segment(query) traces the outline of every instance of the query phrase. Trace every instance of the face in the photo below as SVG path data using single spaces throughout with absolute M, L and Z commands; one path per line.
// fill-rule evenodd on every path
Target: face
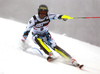
M 45 18 L 46 14 L 46 12 L 45 11 L 41 11 L 39 15 L 40 18 L 43 19 Z

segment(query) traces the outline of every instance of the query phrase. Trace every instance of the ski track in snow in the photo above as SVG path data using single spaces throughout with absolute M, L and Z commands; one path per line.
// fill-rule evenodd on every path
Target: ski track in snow
M 36 49 L 31 49 L 35 47 L 39 48 L 38 46 L 34 44 L 31 38 L 31 32 L 25 43 L 21 42 L 21 38 L 26 26 L 26 24 L 21 23 L 14 21 L 6 19 L 0 18 L 0 37 L 0 74 L 55 74 L 53 73 L 60 74 L 94 74 L 100 74 L 100 47 L 95 46 L 88 43 L 83 42 L 66 36 L 65 35 L 61 35 L 57 34 L 51 32 L 52 36 L 55 40 L 57 44 L 74 57 L 80 64 L 84 64 L 85 65 L 82 70 L 79 69 L 75 67 L 71 66 L 70 65 L 59 62 L 47 62 L 46 59 L 47 55 L 46 55 L 41 51 L 43 53 L 44 57 L 42 57 Z M 59 56 L 56 52 L 52 51 L 56 54 L 55 55 Z

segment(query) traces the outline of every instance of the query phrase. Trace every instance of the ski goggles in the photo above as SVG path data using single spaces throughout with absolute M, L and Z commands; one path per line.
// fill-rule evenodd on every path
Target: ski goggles
M 41 10 L 39 14 L 43 15 L 47 15 L 47 12 L 43 11 L 42 12 Z

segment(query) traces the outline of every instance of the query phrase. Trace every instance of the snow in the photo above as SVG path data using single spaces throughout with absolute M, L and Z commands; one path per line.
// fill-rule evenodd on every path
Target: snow
M 67 64 L 62 63 L 58 61 L 59 62 L 47 62 L 46 58 L 45 60 L 46 55 L 41 51 L 45 57 L 39 57 L 42 56 L 36 49 L 31 49 L 34 47 L 40 48 L 38 46 L 34 44 L 31 38 L 31 33 L 25 43 L 21 42 L 21 38 L 26 26 L 26 24 L 20 23 L 12 20 L 1 18 L 0 19 L 0 53 L 0 74 L 63 74 L 61 73 L 66 74 L 100 74 L 100 47 L 95 46 L 88 43 L 83 42 L 66 36 L 64 34 L 62 35 L 51 32 L 52 36 L 55 40 L 57 44 L 70 54 L 72 55 L 72 57 L 76 59 L 80 64 L 84 64 L 85 65 L 83 69 L 81 71 L 80 69 Z M 57 53 L 53 51 L 55 54 L 55 55 L 59 56 L 58 55 Z M 27 52 L 29 53 L 26 53 Z

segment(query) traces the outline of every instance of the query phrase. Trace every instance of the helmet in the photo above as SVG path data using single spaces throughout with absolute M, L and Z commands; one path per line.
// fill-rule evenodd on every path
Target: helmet
M 47 16 L 48 11 L 48 7 L 45 5 L 43 4 L 39 6 L 38 11 L 38 15 L 39 15 L 41 11 L 45 11 Z

